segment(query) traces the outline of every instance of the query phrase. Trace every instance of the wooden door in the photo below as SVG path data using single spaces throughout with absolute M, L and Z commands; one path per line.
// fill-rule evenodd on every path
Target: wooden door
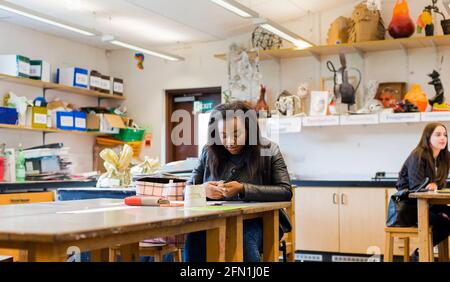
M 338 188 L 313 188 L 303 187 L 296 190 L 296 249 L 305 251 L 339 252 L 339 217 Z
M 221 103 L 221 87 L 215 87 L 211 88 L 188 89 L 180 90 L 166 90 L 166 163 L 198 157 L 198 147 L 196 143 L 197 129 L 196 119 L 193 114 L 193 105 L 194 101 L 214 101 L 213 105 L 215 106 Z M 179 138 L 189 140 L 188 144 L 184 143 L 180 145 L 173 143 L 171 138 L 173 129 L 177 127 L 180 123 L 185 122 L 183 118 L 176 122 L 171 122 L 172 114 L 178 110 L 183 110 L 189 113 L 190 125 L 190 132 L 181 131 L 178 135 Z
M 384 188 L 339 188 L 340 200 L 340 253 L 372 254 L 367 250 L 375 250 L 381 254 L 384 249 L 384 231 L 386 219 L 386 193 Z

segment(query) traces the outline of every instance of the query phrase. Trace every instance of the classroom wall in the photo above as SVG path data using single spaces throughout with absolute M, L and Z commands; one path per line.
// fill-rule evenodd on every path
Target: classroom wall
M 297 177 L 305 179 L 370 179 L 377 171 L 398 172 L 404 160 L 417 143 L 421 132 L 425 124 L 392 124 L 390 125 L 326 127 L 320 128 L 304 128 L 301 133 L 282 135 L 279 142 L 290 172 Z M 213 54 L 226 52 L 230 43 L 235 42 L 249 45 L 250 34 L 223 41 L 185 46 L 168 46 L 166 51 L 185 57 L 185 61 L 177 63 L 169 63 L 147 56 L 145 70 L 141 72 L 137 70 L 133 58 L 133 53 L 128 51 L 114 51 L 110 59 L 110 70 L 127 78 L 127 94 L 129 98 L 126 103 L 130 108 L 130 112 L 140 123 L 152 125 L 154 140 L 152 148 L 143 151 L 151 157 L 160 156 L 164 162 L 164 90 L 169 89 L 192 88 L 212 86 L 227 86 L 227 63 L 215 58 Z M 440 48 L 438 55 L 431 48 L 411 50 L 408 55 L 401 51 L 390 51 L 367 54 L 365 61 L 355 55 L 348 55 L 348 65 L 362 70 L 364 83 L 372 79 L 380 81 L 402 81 L 420 83 L 429 96 L 434 95 L 434 90 L 427 85 L 428 79 L 427 74 L 437 67 L 441 56 L 445 56 L 442 74 L 449 73 L 449 48 Z M 295 93 L 300 82 L 309 82 L 314 90 L 319 90 L 321 78 L 331 76 L 325 65 L 327 60 L 331 60 L 338 65 L 338 56 L 322 57 L 321 64 L 313 58 L 303 58 L 262 61 L 264 82 L 268 87 L 268 102 L 273 108 L 277 95 L 284 89 Z M 340 15 L 350 16 L 354 7 L 359 1 L 320 13 L 308 15 L 300 20 L 286 23 L 284 25 L 316 44 L 325 44 L 329 24 Z M 382 16 L 387 27 L 390 22 L 394 1 L 383 1 L 383 9 Z M 411 13 L 414 21 L 422 9 L 429 1 L 409 1 Z M 450 77 L 443 75 L 443 81 L 445 89 L 450 89 Z M 437 25 L 437 33 L 441 33 L 440 25 Z
M 151 128 L 153 135 L 153 147 L 144 149 L 143 155 L 165 159 L 164 96 L 165 90 L 216 86 L 227 87 L 227 62 L 214 58 L 214 54 L 226 52 L 230 44 L 235 42 L 250 46 L 250 34 L 245 34 L 222 41 L 188 45 L 166 46 L 163 50 L 185 57 L 185 61 L 174 63 L 146 56 L 144 71 L 137 70 L 134 52 L 126 50 L 112 51 L 108 58 L 103 50 L 2 22 L 0 26 L 0 53 L 18 53 L 34 58 L 42 58 L 56 65 L 68 66 L 75 64 L 82 67 L 97 69 L 125 79 L 125 90 L 128 97 L 124 104 L 129 110 L 129 114 L 141 125 Z M 305 128 L 301 133 L 280 136 L 280 145 L 291 172 L 298 177 L 312 179 L 368 179 L 378 170 L 398 171 L 404 159 L 416 143 L 424 124 L 408 125 L 390 125 Z M 355 55 L 348 56 L 349 65 L 360 69 L 363 73 L 363 83 L 369 80 L 419 82 L 430 96 L 434 93 L 428 82 L 426 75 L 436 67 L 441 55 L 445 56 L 442 74 L 448 73 L 448 58 L 449 48 L 441 48 L 437 56 L 432 49 L 419 49 L 410 51 L 408 56 L 401 51 L 391 51 L 368 54 L 364 61 Z M 313 58 L 262 61 L 262 71 L 268 90 L 268 101 L 272 108 L 278 94 L 283 90 L 295 92 L 300 82 L 308 82 L 318 91 L 320 78 L 331 76 L 324 65 L 329 58 L 337 64 L 337 57 L 323 57 L 320 64 Z M 350 16 L 354 5 L 350 4 L 282 24 L 316 44 L 325 44 L 329 24 L 340 15 Z M 73 150 L 75 172 L 89 171 L 92 166 L 92 147 L 95 137 L 54 134 L 48 134 L 47 142 L 63 142 Z M 15 147 L 21 142 L 27 147 L 42 144 L 42 133 L 0 130 L 1 139 Z M 40 89 L 1 82 L 0 93 L 11 90 L 31 98 L 42 94 Z M 48 97 L 59 96 L 80 106 L 96 105 L 96 99 L 67 94 L 49 92 Z M 414 21 L 420 11 L 429 1 L 408 1 Z M 383 1 L 383 18 L 388 26 L 394 1 Z M 450 78 L 444 75 L 443 82 L 446 89 L 450 87 Z
M 61 38 L 38 32 L 38 31 L 25 28 L 4 22 L 0 22 L 0 54 L 20 54 L 35 59 L 42 59 L 47 61 L 54 66 L 77 66 L 90 69 L 96 69 L 102 72 L 108 73 L 108 61 L 104 50 L 77 43 Z M 92 171 L 93 147 L 96 137 L 65 134 L 48 134 L 46 137 L 46 143 L 61 142 L 66 146 L 71 148 L 73 164 L 73 171 L 76 173 Z M 38 132 L 34 132 L 0 129 L 0 142 L 5 142 L 10 147 L 17 147 L 21 143 L 24 147 L 28 147 L 42 145 L 42 133 Z M 20 96 L 25 96 L 31 99 L 42 95 L 42 89 L 4 82 L 0 82 L 0 98 L 7 92 L 11 91 Z M 78 106 L 96 106 L 98 99 L 65 93 L 58 93 L 54 91 L 47 91 L 47 97 L 48 100 L 58 97 L 65 101 L 70 102 Z

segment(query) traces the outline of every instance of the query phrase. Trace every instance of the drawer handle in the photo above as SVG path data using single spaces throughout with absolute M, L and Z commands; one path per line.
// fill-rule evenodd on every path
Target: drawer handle
M 344 198 L 345 194 L 343 194 L 345 193 L 341 194 L 341 204 L 344 205 L 345 205 Z
M 338 204 L 338 200 L 337 197 L 338 197 L 337 193 L 333 193 L 333 204 Z
M 30 202 L 30 199 L 28 198 L 11 198 L 10 201 L 12 203 L 25 203 Z

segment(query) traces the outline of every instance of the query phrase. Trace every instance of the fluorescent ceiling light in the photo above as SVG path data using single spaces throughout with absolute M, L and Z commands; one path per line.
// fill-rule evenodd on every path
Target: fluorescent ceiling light
M 8 3 L 5 1 L 0 1 L 0 9 L 6 11 L 26 17 L 35 20 L 51 25 L 61 28 L 87 36 L 95 36 L 95 33 L 88 31 L 84 29 L 77 28 L 71 25 L 64 24 L 59 21 L 48 18 L 50 17 L 38 15 L 36 12 L 26 9 L 25 8 Z
M 252 10 L 236 1 L 232 0 L 209 0 L 212 2 L 223 7 L 224 8 L 240 16 L 246 18 L 255 18 L 259 17 L 258 13 Z
M 273 33 L 290 42 L 300 49 L 305 49 L 313 46 L 313 44 L 307 41 L 296 34 L 279 25 L 272 22 L 268 20 L 264 20 L 264 22 L 260 24 L 260 28 L 261 27 L 270 32 Z
M 111 40 L 110 43 L 115 45 L 143 53 L 154 56 L 164 59 L 172 61 L 177 61 L 184 60 L 184 58 L 173 55 L 165 54 L 160 52 L 152 51 L 144 48 L 138 47 L 121 41 L 115 40 Z

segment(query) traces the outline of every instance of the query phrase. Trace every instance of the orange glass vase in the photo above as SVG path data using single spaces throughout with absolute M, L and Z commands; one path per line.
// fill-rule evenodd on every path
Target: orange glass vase
M 413 84 L 411 87 L 410 91 L 405 95 L 404 100 L 405 101 L 407 100 L 413 104 L 418 108 L 420 112 L 425 112 L 428 106 L 428 98 L 426 94 L 422 90 L 420 85 L 418 84 Z
M 409 13 L 409 8 L 407 0 L 397 0 L 394 9 L 393 13 L 393 17 L 389 26 L 388 30 L 390 35 L 394 38 L 407 38 L 413 35 L 415 30 L 415 26 L 413 21 Z

